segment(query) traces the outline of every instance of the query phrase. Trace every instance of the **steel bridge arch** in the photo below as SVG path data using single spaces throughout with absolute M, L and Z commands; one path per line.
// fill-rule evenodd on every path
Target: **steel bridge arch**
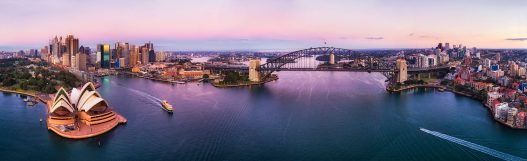
M 278 57 L 273 58 L 265 63 L 261 65 L 256 69 L 260 74 L 261 79 L 263 80 L 269 77 L 272 73 L 280 70 L 284 65 L 289 64 L 300 58 L 308 56 L 321 55 L 328 55 L 332 53 L 336 55 L 342 55 L 351 56 L 355 54 L 359 55 L 353 50 L 340 48 L 330 47 L 317 47 L 315 48 L 311 48 L 294 51 Z M 382 72 L 389 80 L 393 76 L 393 72 Z M 385 66 L 384 69 L 392 69 L 392 68 Z

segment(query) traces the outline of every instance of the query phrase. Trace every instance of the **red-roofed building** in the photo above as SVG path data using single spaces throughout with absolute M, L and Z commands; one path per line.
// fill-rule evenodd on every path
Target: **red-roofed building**
M 461 85 L 465 85 L 466 81 L 462 79 L 459 77 L 457 77 L 454 81 L 455 84 Z
M 507 89 L 506 89 L 504 93 L 504 97 L 509 100 L 514 100 L 516 97 L 515 96 L 517 92 L 515 91 L 517 90 Z

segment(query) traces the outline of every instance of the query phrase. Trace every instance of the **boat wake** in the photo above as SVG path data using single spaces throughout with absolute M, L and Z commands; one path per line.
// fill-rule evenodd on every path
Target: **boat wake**
M 420 128 L 420 130 L 424 132 L 440 138 L 449 141 L 469 148 L 478 151 L 495 157 L 501 159 L 508 161 L 519 161 L 526 160 L 526 159 L 509 154 L 498 151 L 484 146 L 480 145 L 467 141 L 451 136 L 435 131 L 427 130 L 429 129 Z
M 124 86 L 119 83 L 116 83 L 112 81 L 112 83 L 113 83 L 121 87 L 134 93 L 147 99 L 151 101 L 155 104 L 160 104 L 158 103 L 162 101 L 162 100 L 156 97 L 144 92 L 137 90 L 129 88 Z
M 149 99 L 156 103 L 158 103 L 162 101 L 162 100 L 147 93 L 133 89 L 127 88 L 129 90 L 139 95 Z

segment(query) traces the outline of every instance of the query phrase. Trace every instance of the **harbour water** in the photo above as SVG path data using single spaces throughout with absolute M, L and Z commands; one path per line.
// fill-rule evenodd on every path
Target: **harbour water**
M 40 123 L 39 118 L 45 118 L 45 106 L 40 104 L 29 108 L 17 94 L 0 93 L 0 160 L 183 160 L 187 161 L 210 160 L 229 160 L 233 161 L 254 160 L 493 160 L 500 159 L 484 152 L 492 151 L 514 158 L 527 158 L 527 131 L 510 129 L 493 121 L 488 112 L 478 101 L 462 96 L 430 89 L 418 89 L 391 95 L 385 91 L 384 75 L 377 73 L 317 72 L 278 72 L 280 80 L 257 87 L 219 89 L 207 84 L 190 83 L 173 85 L 129 76 L 110 76 L 101 79 L 101 86 L 98 90 L 115 110 L 128 119 L 128 123 L 98 137 L 81 140 L 64 139 L 47 130 L 44 122 Z M 160 107 L 159 99 L 167 99 L 174 107 L 174 114 L 169 114 Z M 491 150 L 481 151 L 471 147 L 483 147 Z M 432 135 L 420 129 L 436 132 Z M 462 146 L 458 142 L 471 144 Z

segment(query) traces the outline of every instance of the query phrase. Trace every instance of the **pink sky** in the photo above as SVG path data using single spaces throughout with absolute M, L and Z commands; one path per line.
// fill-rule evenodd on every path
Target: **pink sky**
M 250 0 L 204 0 L 200 1 L 126 0 L 105 1 L 101 0 L 82 1 L 78 0 L 44 0 L 40 1 L 19 0 L 0 2 L 0 19 L 3 24 L 0 28 L 0 47 L 43 47 L 52 36 L 59 35 L 73 34 L 81 39 L 81 44 L 110 43 L 117 41 L 142 42 L 151 40 L 169 50 L 198 49 L 288 49 L 305 48 L 313 46 L 323 46 L 325 41 L 332 46 L 347 48 L 409 48 L 431 47 L 440 42 L 449 42 L 453 44 L 465 44 L 470 47 L 491 48 L 527 48 L 527 1 L 517 0 L 500 1 L 488 0 L 457 1 L 453 0 L 437 1 L 426 1 L 410 0 L 402 1 L 380 0 L 364 1 L 342 0 L 268 0 L 264 1 Z

